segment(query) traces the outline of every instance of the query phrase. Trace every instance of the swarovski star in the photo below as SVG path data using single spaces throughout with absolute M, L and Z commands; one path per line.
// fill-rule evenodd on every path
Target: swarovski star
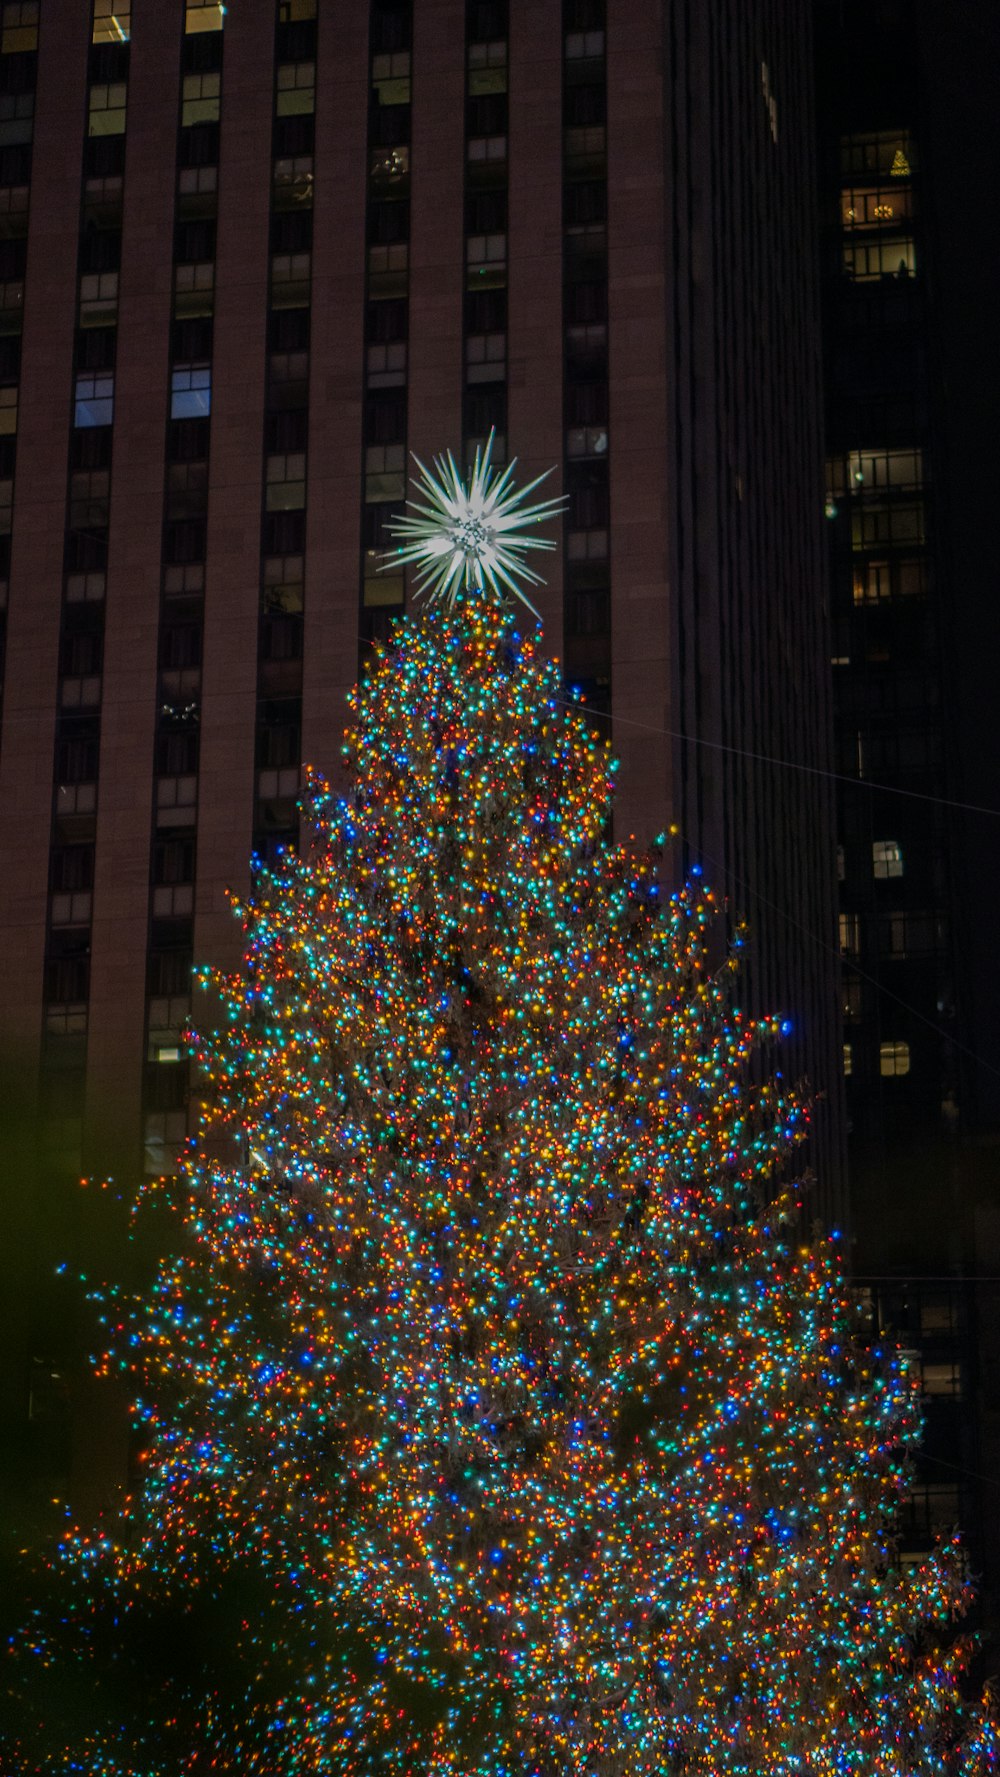
M 420 474 L 412 481 L 420 497 L 408 502 L 409 512 L 391 521 L 391 534 L 402 539 L 398 547 L 387 554 L 380 572 L 409 562 L 417 566 L 415 592 L 451 607 L 460 588 L 512 592 L 536 617 L 540 616 L 524 591 L 525 584 L 542 584 L 542 577 L 527 566 L 524 557 L 528 550 L 554 550 L 555 541 L 538 535 L 533 528 L 562 510 L 566 500 L 560 497 L 530 504 L 527 497 L 548 477 L 549 470 L 519 490 L 513 484 L 516 458 L 500 472 L 492 466 L 493 431 L 484 449 L 477 449 L 468 483 L 462 477 L 450 452 L 434 459 L 433 471 L 414 456 Z

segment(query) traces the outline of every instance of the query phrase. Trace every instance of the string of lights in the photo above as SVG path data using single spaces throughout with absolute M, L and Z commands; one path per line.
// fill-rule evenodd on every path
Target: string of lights
M 784 1029 L 739 1008 L 742 932 L 724 942 L 719 904 L 698 877 L 671 897 L 661 893 L 658 853 L 607 843 L 615 763 L 498 587 L 466 568 L 396 632 L 352 697 L 344 797 L 310 780 L 301 850 L 259 874 L 243 906 L 244 960 L 233 976 L 204 975 L 224 1014 L 191 1039 L 206 1103 L 177 1180 L 151 1190 L 177 1217 L 177 1238 L 146 1293 L 102 1295 L 103 1371 L 124 1378 L 133 1398 L 138 1475 L 121 1517 L 93 1531 L 70 1528 L 52 1570 L 59 1608 L 40 1606 L 17 1650 L 28 1677 L 11 1769 L 131 1777 L 238 1771 L 251 1777 L 717 1777 L 983 1777 L 1000 1763 L 994 1717 L 962 1692 L 972 1644 L 956 1627 L 972 1596 L 958 1544 L 905 1564 L 895 1534 L 920 1418 L 904 1356 L 866 1338 L 834 1238 L 805 1240 L 795 1159 L 809 1116 L 774 1064 Z M 90 1714 L 60 1739 L 70 1672 Z M 150 1710 L 133 1708 L 138 1671 Z

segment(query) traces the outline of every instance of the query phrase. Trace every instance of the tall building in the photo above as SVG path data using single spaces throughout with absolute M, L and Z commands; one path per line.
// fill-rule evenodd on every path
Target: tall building
M 752 926 L 752 998 L 790 1017 L 785 1069 L 817 1092 L 815 1158 L 827 1213 L 839 1213 L 839 1056 L 829 767 L 810 36 L 795 0 L 468 0 L 231 0 L 22 0 L 3 6 L 0 46 L 0 553 L 7 622 L 0 764 L 6 1097 L 12 1328 L 3 1374 L 9 1414 L 55 1426 L 77 1295 L 51 1278 L 56 1258 L 94 1275 L 118 1264 L 125 1203 L 139 1174 L 168 1171 L 189 1122 L 183 1041 L 194 962 L 226 963 L 240 945 L 226 891 L 247 889 L 250 857 L 295 842 L 302 761 L 337 777 L 344 694 L 407 597 L 404 577 L 377 572 L 389 517 L 404 501 L 408 453 L 468 455 L 487 438 L 569 495 L 559 554 L 542 597 L 547 636 L 621 755 L 620 831 L 670 835 L 673 871 L 699 866 Z M 114 1415 L 74 1387 L 79 1478 L 114 1471 Z
M 967 158 L 989 165 L 999 146 L 995 94 L 1000 65 L 1000 15 L 964 0 L 946 8 L 888 0 L 819 0 L 817 40 L 827 398 L 827 507 L 834 631 L 832 655 L 839 773 L 840 909 L 851 1192 L 857 1273 L 870 1284 L 873 1318 L 918 1354 L 927 1431 L 911 1498 L 909 1536 L 916 1546 L 961 1521 L 984 1584 L 986 1625 L 995 1639 L 1000 1621 L 1000 1548 L 995 1527 L 1000 1408 L 996 1377 L 1000 1097 L 996 948 L 986 914 L 1000 866 L 1000 822 L 992 678 L 1000 651 L 990 464 L 1000 380 L 996 316 L 1000 310 L 1000 214 L 965 173 Z

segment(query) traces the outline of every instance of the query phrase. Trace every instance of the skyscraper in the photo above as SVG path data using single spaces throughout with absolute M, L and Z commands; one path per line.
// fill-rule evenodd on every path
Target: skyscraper
M 926 1438 L 911 1501 L 910 1535 L 917 1544 L 960 1520 L 970 1539 L 991 1629 L 995 1635 L 1000 1556 L 995 1533 L 997 1271 L 997 1094 L 996 955 L 986 911 L 994 891 L 1000 835 L 990 689 L 998 641 L 988 469 L 997 395 L 998 214 L 964 177 L 965 155 L 988 162 L 996 147 L 995 83 L 1000 63 L 1000 23 L 993 8 L 820 0 L 817 53 L 823 206 L 829 532 L 834 626 L 833 665 L 839 773 L 840 910 L 851 1187 L 858 1273 L 869 1280 L 874 1320 L 917 1352 L 926 1407 Z
M 4 1054 L 22 1302 L 5 1377 L 12 1413 L 46 1418 L 69 1349 L 50 1275 L 57 1257 L 91 1272 L 112 1264 L 133 1179 L 167 1170 L 188 1126 L 184 1032 L 194 963 L 233 959 L 239 941 L 226 893 L 247 889 L 250 857 L 295 841 L 302 762 L 336 776 L 344 694 L 407 597 L 403 577 L 378 571 L 389 517 L 404 501 L 408 453 L 469 455 L 486 438 L 569 496 L 560 550 L 542 598 L 547 637 L 622 757 L 619 830 L 667 837 L 673 871 L 699 866 L 752 924 L 751 996 L 791 1020 L 785 1068 L 817 1090 L 815 1153 L 828 1213 L 839 1208 L 839 1102 L 828 739 L 809 28 L 792 0 L 565 0 L 384 0 L 336 8 L 326 0 L 93 0 L 23 0 L 3 7 L 0 47 L 0 454 L 7 631 L 0 775 L 0 829 L 9 845 L 0 909 L 6 952 Z M 80 1172 L 122 1184 L 79 1192 Z

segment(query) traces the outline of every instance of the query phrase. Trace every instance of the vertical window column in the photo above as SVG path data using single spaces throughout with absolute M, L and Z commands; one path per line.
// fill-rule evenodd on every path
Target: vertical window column
M 129 49 L 127 8 L 119 15 L 117 32 L 110 33 L 107 10 L 98 1 L 93 12 L 88 74 L 88 106 L 78 259 L 79 301 L 71 416 L 58 691 L 44 995 L 45 1012 L 44 1087 L 46 1109 L 54 1129 L 76 1127 L 82 1115 L 88 1014 L 94 859 L 100 741 L 105 592 L 112 461 L 118 282 L 120 260 Z
M 508 211 L 508 0 L 468 0 L 466 22 L 467 56 L 466 82 L 465 263 L 463 433 L 466 459 L 470 462 L 493 434 L 493 461 L 502 465 L 507 459 Z
M 163 520 L 151 848 L 144 1099 L 145 1170 L 155 1175 L 169 1169 L 185 1135 L 188 1071 L 181 1034 L 190 1015 L 195 879 L 209 454 L 210 447 L 219 135 L 224 40 L 218 8 L 186 7 L 178 126 L 169 387 Z
M 565 487 L 570 502 L 565 527 L 565 662 L 568 681 L 578 688 L 588 709 L 607 717 L 611 706 L 611 635 L 609 470 L 607 165 L 605 27 L 605 0 L 565 0 L 563 82 L 563 273 Z
M 22 314 L 28 226 L 34 99 L 37 66 L 38 4 L 5 5 L 0 14 L 0 710 L 2 706 L 17 426 Z
M 315 4 L 299 3 L 278 9 L 273 132 L 273 174 L 270 229 L 271 270 L 264 456 L 264 502 L 258 647 L 255 768 L 254 851 L 266 863 L 297 840 L 301 755 L 302 683 L 308 435 L 309 348 L 310 344 L 317 25 Z
M 386 526 L 405 496 L 407 436 L 407 350 L 409 319 L 409 276 L 412 0 L 372 0 L 370 23 L 369 159 L 366 216 L 366 379 L 363 426 L 363 488 L 361 602 L 361 669 L 365 668 L 369 643 L 386 637 L 392 617 L 402 609 L 405 593 L 403 573 L 379 574 L 382 556 L 392 543 Z

